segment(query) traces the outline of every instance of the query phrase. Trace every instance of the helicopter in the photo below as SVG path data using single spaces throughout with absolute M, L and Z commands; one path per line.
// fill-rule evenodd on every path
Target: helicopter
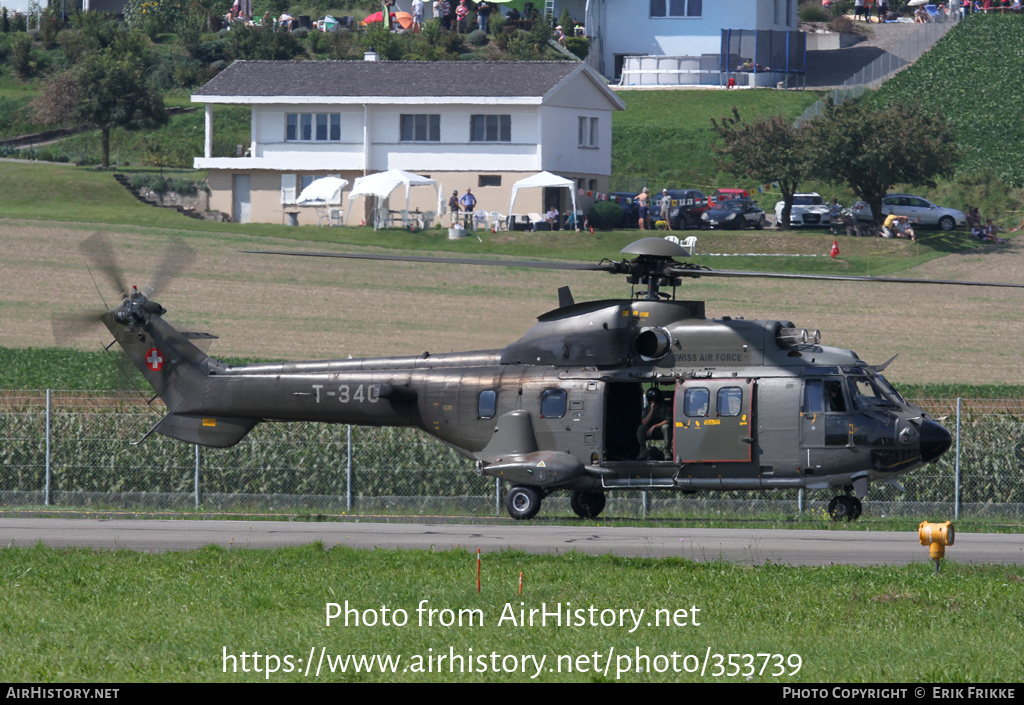
M 107 241 L 99 234 L 82 244 L 84 253 L 120 292 L 121 301 L 98 317 L 169 410 L 139 442 L 154 433 L 209 447 L 233 447 L 261 422 L 309 421 L 356 425 L 416 427 L 476 462 L 477 472 L 509 483 L 504 505 L 513 520 L 533 519 L 552 492 L 569 491 L 572 510 L 583 519 L 597 518 L 605 507 L 607 492 L 618 490 L 722 491 L 784 489 L 834 490 L 828 509 L 833 520 L 856 520 L 872 482 L 899 484 L 898 477 L 938 459 L 951 447 L 952 434 L 925 410 L 906 400 L 882 374 L 888 364 L 870 365 L 852 351 L 823 345 L 819 331 L 801 328 L 787 320 L 707 319 L 704 302 L 676 299 L 676 290 L 687 280 L 702 277 L 741 277 L 1019 287 L 1013 284 L 850 276 L 721 271 L 678 260 L 690 254 L 677 243 L 653 236 L 622 248 L 623 259 L 583 263 L 275 251 L 244 251 L 250 255 L 327 257 L 591 271 L 623 276 L 631 287 L 630 298 L 576 302 L 567 286 L 558 290 L 559 307 L 542 314 L 523 336 L 500 349 L 395 357 L 228 365 L 204 353 L 197 344 L 209 334 L 180 331 L 165 320 L 166 309 L 151 298 L 158 287 L 127 289 Z M 169 248 L 156 280 L 162 283 L 188 265 L 191 251 L 180 243 Z

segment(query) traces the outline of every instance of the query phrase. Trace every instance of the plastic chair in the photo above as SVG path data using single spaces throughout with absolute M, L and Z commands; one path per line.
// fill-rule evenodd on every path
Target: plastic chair
M 496 231 L 504 229 L 507 229 L 506 216 L 496 211 L 490 213 L 491 223 L 491 228 Z
M 341 208 L 330 208 L 328 212 L 330 226 L 341 226 L 343 221 L 343 212 Z
M 696 251 L 697 236 L 689 236 L 681 243 L 681 247 L 688 251 L 688 256 L 694 256 Z
M 481 229 L 479 228 L 487 229 L 487 223 L 488 213 L 484 211 L 475 211 L 473 214 L 472 221 L 473 229 Z
M 663 238 L 664 239 L 675 244 L 680 244 L 679 238 L 676 236 L 672 235 L 668 235 Z
M 422 224 L 422 228 L 425 229 L 429 228 L 433 226 L 433 222 L 436 216 L 436 211 L 425 211 L 421 217 Z

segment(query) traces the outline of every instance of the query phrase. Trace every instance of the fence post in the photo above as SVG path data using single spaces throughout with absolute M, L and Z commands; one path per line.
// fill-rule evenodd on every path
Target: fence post
M 50 506 L 51 470 L 51 390 L 47 388 L 46 393 L 45 424 L 45 479 L 44 506 Z
M 351 512 L 352 506 L 352 427 L 350 423 L 347 427 L 347 441 L 346 445 L 347 457 L 346 482 L 346 510 Z
M 960 502 L 960 484 L 961 480 L 960 469 L 960 451 L 961 429 L 961 398 L 958 396 L 956 411 L 956 440 L 955 463 L 955 478 L 954 501 L 954 519 L 958 520 L 959 516 Z
M 200 505 L 200 448 L 199 444 L 194 444 L 195 452 L 194 488 L 195 502 L 195 508 L 198 512 Z
M 501 513 L 501 485 L 500 478 L 495 477 L 495 515 L 500 517 Z

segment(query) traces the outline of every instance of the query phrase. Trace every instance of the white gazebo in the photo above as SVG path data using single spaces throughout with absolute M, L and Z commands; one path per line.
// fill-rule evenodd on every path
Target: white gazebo
M 572 204 L 572 211 L 575 220 L 577 211 L 576 196 L 576 185 L 573 180 L 558 176 L 547 171 L 543 171 L 513 183 L 509 209 L 509 213 L 515 213 L 514 206 L 518 192 L 522 188 L 562 187 L 569 190 Z
M 395 189 L 404 184 L 405 188 L 405 206 L 404 213 L 408 214 L 409 194 L 411 186 L 436 186 L 438 195 L 438 213 L 443 209 L 443 187 L 432 179 L 397 169 L 387 171 L 356 178 L 349 196 L 350 201 L 360 196 L 374 197 L 374 213 L 379 213 L 379 203 L 381 199 L 387 199 Z M 376 230 L 381 219 L 375 216 L 374 221 L 374 229 Z

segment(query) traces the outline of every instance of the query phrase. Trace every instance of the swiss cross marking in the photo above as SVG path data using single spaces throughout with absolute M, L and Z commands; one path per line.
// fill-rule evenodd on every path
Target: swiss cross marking
M 159 371 L 163 368 L 164 358 L 158 349 L 152 348 L 146 354 L 145 360 L 147 367 L 153 371 Z

